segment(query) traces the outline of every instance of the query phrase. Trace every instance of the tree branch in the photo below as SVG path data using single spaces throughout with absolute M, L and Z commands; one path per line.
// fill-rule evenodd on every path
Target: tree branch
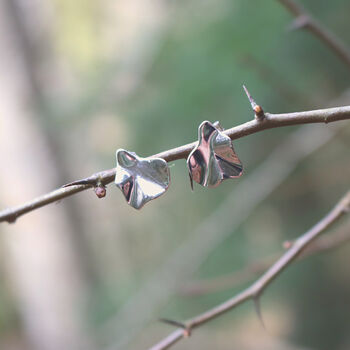
M 291 29 L 295 29 L 304 28 L 308 30 L 321 40 L 327 46 L 350 68 L 350 50 L 336 35 L 326 28 L 309 13 L 305 9 L 305 8 L 293 0 L 278 0 L 281 4 L 287 8 L 296 18 L 292 24 Z
M 245 123 L 224 131 L 232 140 L 240 138 L 268 129 L 279 127 L 315 123 L 327 123 L 350 119 L 350 106 L 339 107 L 309 111 L 280 114 L 276 114 L 264 113 L 264 117 L 261 121 L 255 119 Z M 62 187 L 19 206 L 6 209 L 0 212 L 0 222 L 6 221 L 10 223 L 15 222 L 17 218 L 24 214 L 41 207 L 90 188 L 104 186 L 112 182 L 115 176 L 115 168 L 96 173 L 84 179 L 72 182 Z M 196 141 L 188 144 L 162 152 L 151 157 L 159 157 L 169 162 L 181 159 L 185 159 L 196 144 Z
M 258 261 L 250 263 L 242 269 L 229 274 L 205 280 L 201 280 L 192 282 L 183 286 L 179 291 L 180 294 L 186 296 L 198 296 L 218 292 L 229 288 L 233 288 L 250 281 L 257 275 L 265 271 L 277 258 L 277 253 L 266 257 Z M 305 258 L 341 247 L 350 241 L 350 220 L 347 224 L 342 226 L 333 233 L 319 238 L 309 246 L 298 256 L 297 261 L 303 260 Z M 289 248 L 292 243 L 286 242 Z
M 350 211 L 350 190 L 327 215 L 308 231 L 298 238 L 288 250 L 255 282 L 245 290 L 223 303 L 191 319 L 184 323 L 185 329 L 181 328 L 176 330 L 157 344 L 153 346 L 150 350 L 162 350 L 170 348 L 174 344 L 183 338 L 188 336 L 196 328 L 212 320 L 245 302 L 249 300 L 258 300 L 264 291 L 276 277 L 280 275 L 288 265 L 290 265 L 304 250 L 307 246 L 325 230 L 338 220 L 342 216 Z

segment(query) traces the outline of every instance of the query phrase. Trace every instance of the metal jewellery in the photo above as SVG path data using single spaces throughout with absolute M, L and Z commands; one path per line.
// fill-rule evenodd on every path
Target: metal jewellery
M 116 152 L 116 157 L 117 161 L 115 183 L 123 193 L 128 204 L 137 209 L 142 208 L 147 202 L 156 198 L 163 194 L 168 189 L 170 181 L 170 175 L 167 163 L 164 159 L 158 158 L 142 158 L 138 156 L 133 152 L 130 152 L 123 149 L 118 149 Z
M 230 178 L 236 178 L 241 176 L 243 171 L 243 167 L 239 159 L 234 150 L 231 139 L 220 130 L 218 124 L 205 121 L 200 124 L 198 131 L 198 144 L 192 151 L 188 157 L 187 162 L 192 190 L 193 188 L 193 180 L 202 185 L 208 187 L 216 187 L 224 180 Z

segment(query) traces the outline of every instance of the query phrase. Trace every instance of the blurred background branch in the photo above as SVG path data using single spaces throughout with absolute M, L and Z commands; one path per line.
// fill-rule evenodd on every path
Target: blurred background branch
M 345 214 L 350 212 L 350 190 L 327 215 L 308 231 L 298 238 L 286 252 L 255 282 L 249 287 L 225 302 L 185 322 L 185 328 L 181 328 L 175 331 L 162 341 L 150 348 L 152 350 L 162 350 L 167 349 L 183 338 L 189 336 L 193 330 L 223 314 L 231 310 L 241 304 L 249 300 L 259 300 L 262 294 L 272 281 L 282 273 L 286 267 L 292 263 L 302 252 L 309 244 Z
M 277 258 L 280 253 L 276 253 L 258 261 L 255 261 L 246 266 L 241 270 L 222 276 L 218 276 L 208 280 L 193 281 L 189 282 L 179 289 L 179 293 L 184 296 L 193 297 L 200 295 L 216 292 L 236 287 L 250 281 L 257 275 L 265 271 Z M 327 252 L 331 250 L 341 248 L 350 241 L 350 223 L 349 221 L 333 232 L 325 236 L 320 237 L 302 252 L 298 257 L 298 261 L 316 254 Z M 284 246 L 288 248 L 293 242 L 285 241 Z
M 311 14 L 306 11 L 304 7 L 300 5 L 297 1 L 293 0 L 278 0 L 281 4 L 287 8 L 296 18 L 290 27 L 290 29 L 300 29 L 305 28 L 313 34 L 323 42 L 333 52 L 350 68 L 350 51 L 346 44 L 345 44 L 333 33 L 329 29 L 314 18 Z

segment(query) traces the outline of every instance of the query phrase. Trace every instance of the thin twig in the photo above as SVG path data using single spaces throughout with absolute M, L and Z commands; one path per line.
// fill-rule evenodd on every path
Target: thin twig
M 251 280 L 257 275 L 265 271 L 277 258 L 278 254 L 272 254 L 258 261 L 250 263 L 241 270 L 236 271 L 233 273 L 205 280 L 195 281 L 185 285 L 178 291 L 181 295 L 193 297 L 194 296 L 204 295 L 221 291 L 234 288 Z M 298 256 L 297 261 L 303 260 L 305 258 L 341 247 L 350 241 L 350 221 L 347 225 L 342 226 L 333 233 L 319 238 L 308 247 Z M 288 247 L 289 249 L 292 243 L 288 242 Z
M 254 300 L 258 299 L 273 280 L 283 272 L 285 268 L 293 262 L 304 250 L 307 246 L 325 230 L 338 220 L 340 217 L 349 212 L 350 204 L 350 190 L 327 215 L 308 231 L 298 238 L 288 250 L 255 282 L 250 286 L 232 298 L 221 304 L 185 322 L 187 333 L 192 333 L 194 329 L 212 320 L 245 302 L 249 300 Z M 169 348 L 184 337 L 184 329 L 182 328 L 176 330 L 157 344 L 153 346 L 150 350 L 163 350 Z
M 279 0 L 279 2 L 287 8 L 296 18 L 291 27 L 291 29 L 295 29 L 304 28 L 308 30 L 321 40 L 325 44 L 350 68 L 350 50 L 336 35 L 326 28 L 318 21 L 302 6 L 294 0 Z
M 253 120 L 224 131 L 232 140 L 236 139 L 268 129 L 287 126 L 315 123 L 329 123 L 337 121 L 350 119 L 350 106 L 339 107 L 309 111 L 280 114 L 276 114 L 264 113 L 264 120 Z M 115 176 L 115 168 L 96 173 L 84 179 L 73 182 L 62 187 L 19 206 L 6 209 L 0 212 L 0 222 L 15 222 L 17 218 L 24 214 L 41 207 L 90 188 L 100 186 L 105 186 L 113 181 Z M 159 153 L 150 157 L 158 157 L 162 158 L 168 162 L 186 158 L 196 144 L 196 141 L 188 144 Z

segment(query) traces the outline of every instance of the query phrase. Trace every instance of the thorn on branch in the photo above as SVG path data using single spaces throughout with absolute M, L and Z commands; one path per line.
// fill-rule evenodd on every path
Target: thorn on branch
M 265 331 L 267 331 L 262 315 L 261 310 L 260 299 L 260 295 L 258 295 L 253 298 L 255 309 L 256 312 L 259 320 L 261 324 Z
M 65 188 L 76 185 L 91 185 L 93 184 L 89 178 L 85 179 L 79 180 L 77 180 L 66 184 L 61 187 L 64 188 Z
M 255 114 L 255 118 L 259 121 L 263 120 L 265 118 L 265 114 L 261 106 L 257 104 L 253 98 L 252 97 L 245 85 L 243 85 L 243 88 L 247 96 L 253 110 Z
M 190 337 L 191 333 L 191 329 L 183 323 L 173 320 L 162 318 L 160 318 L 159 321 L 160 321 L 167 324 L 177 327 L 181 328 L 184 330 L 183 333 L 183 337 L 186 338 Z
M 65 188 L 76 185 L 87 185 L 94 186 L 94 191 L 96 195 L 98 198 L 102 198 L 106 196 L 106 188 L 102 181 L 101 177 L 96 174 L 93 175 L 87 178 L 79 180 L 63 185 L 62 187 Z
M 170 325 L 185 329 L 187 328 L 185 324 L 174 320 L 164 318 L 160 318 L 159 321 Z

